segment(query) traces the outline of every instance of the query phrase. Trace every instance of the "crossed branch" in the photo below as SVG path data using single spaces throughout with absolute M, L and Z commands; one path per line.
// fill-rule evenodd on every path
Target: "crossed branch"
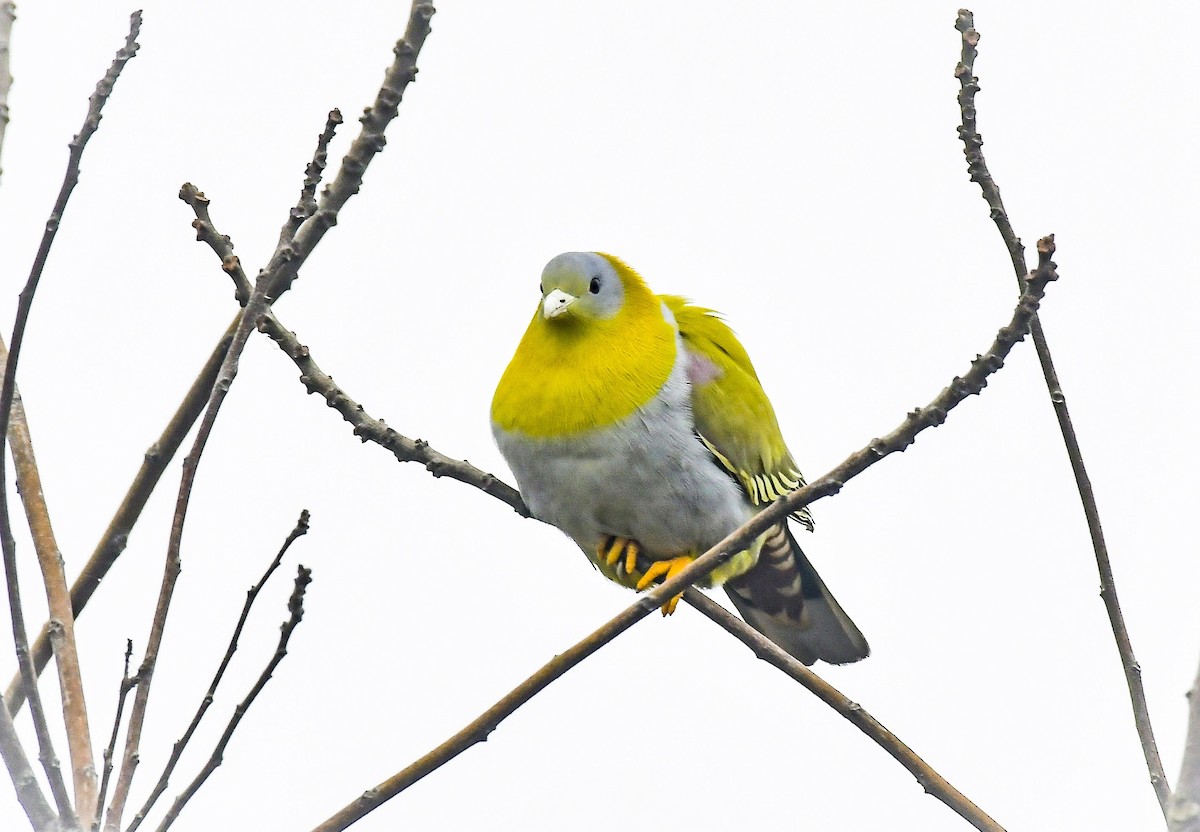
M 342 117 L 332 111 L 306 173 L 299 200 L 281 228 L 277 249 L 252 283 L 243 271 L 229 238 L 216 231 L 203 193 L 187 184 L 179 195 L 193 209 L 197 238 L 211 247 L 232 280 L 240 309 L 158 442 L 151 448 L 123 503 L 79 579 L 68 592 L 37 478 L 37 471 L 15 381 L 25 322 L 68 196 L 78 178 L 79 156 L 99 122 L 100 110 L 124 64 L 136 54 L 140 14 L 132 18 L 129 38 L 93 97 L 84 129 L 72 144 L 68 172 L 20 304 L 0 396 L 0 450 L 9 437 L 50 604 L 51 617 L 30 649 L 24 630 L 3 471 L 0 465 L 0 533 L 20 672 L 0 708 L 0 751 L 35 829 L 92 829 L 108 782 L 125 695 L 136 688 L 119 772 L 104 829 L 118 832 L 133 779 L 154 670 L 181 560 L 182 533 L 198 464 L 252 329 L 266 333 L 298 367 L 306 390 L 319 394 L 352 425 L 357 436 L 387 449 L 401 461 L 419 461 L 436 477 L 456 478 L 530 516 L 517 491 L 494 476 L 403 435 L 371 416 L 317 366 L 308 349 L 276 318 L 272 303 L 289 289 L 312 250 L 335 223 L 339 210 L 361 185 L 363 172 L 384 144 L 384 133 L 416 71 L 415 62 L 429 30 L 432 5 L 417 0 L 383 85 L 339 171 L 318 200 L 328 145 Z M 883 458 L 906 449 L 924 429 L 940 425 L 959 402 L 981 392 L 1015 344 L 1031 332 L 1074 470 L 1094 545 L 1104 600 L 1123 665 L 1152 785 L 1174 829 L 1194 830 L 1200 823 L 1200 761 L 1189 777 L 1186 759 L 1180 790 L 1173 798 L 1154 743 L 1138 666 L 1123 622 L 1094 497 L 1036 311 L 1048 282 L 1056 279 L 1053 236 L 1038 241 L 1038 267 L 1026 273 L 1024 254 L 985 162 L 975 120 L 977 34 L 970 11 L 961 10 L 956 23 L 963 40 L 962 60 L 955 73 L 961 83 L 962 136 L 971 179 L 980 185 L 1017 273 L 1021 294 L 1010 319 L 986 351 L 925 406 L 912 410 L 894 430 L 855 452 L 830 472 L 777 501 L 668 581 L 648 592 L 586 639 L 557 656 L 452 738 L 341 809 L 315 829 L 326 832 L 345 828 L 487 736 L 506 717 L 556 679 L 681 591 L 688 602 L 843 715 L 907 768 L 926 789 L 981 831 L 1002 828 L 858 705 L 691 586 L 783 517 L 818 499 L 838 493 L 846 482 Z M 128 674 L 128 651 L 119 705 L 99 793 L 74 643 L 73 622 L 121 551 L 148 498 L 189 429 L 200 418 L 201 427 L 183 467 L 159 598 L 142 662 L 133 677 Z M 287 640 L 300 620 L 308 573 L 301 566 L 276 652 L 248 697 L 239 706 L 203 770 L 177 799 L 158 828 L 165 831 L 216 766 L 236 726 L 286 651 Z M 72 804 L 53 748 L 35 680 L 52 654 L 58 660 L 75 791 Z M 283 556 L 283 550 L 248 599 L 225 658 L 197 714 L 147 802 L 127 829 L 137 829 L 158 797 L 223 674 L 254 596 Z M 45 799 L 12 723 L 12 715 L 28 700 L 54 805 Z M 1200 716 L 1194 695 L 1188 759 L 1200 760 Z M 7 65 L 0 62 L 0 140 L 6 120 Z M 11 3 L 0 3 L 0 46 L 6 45 L 5 19 L 11 26 Z

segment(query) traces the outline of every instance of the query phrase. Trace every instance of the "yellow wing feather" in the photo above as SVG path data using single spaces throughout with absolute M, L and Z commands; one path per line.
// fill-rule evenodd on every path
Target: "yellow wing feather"
M 753 505 L 765 504 L 802 485 L 805 481 L 784 442 L 775 413 L 759 381 L 750 358 L 730 328 L 711 310 L 691 305 L 683 297 L 663 295 L 662 299 L 674 315 L 684 344 L 696 366 L 692 373 L 694 418 L 701 438 L 719 462 L 740 480 Z M 793 516 L 810 530 L 814 527 L 811 515 L 807 506 Z

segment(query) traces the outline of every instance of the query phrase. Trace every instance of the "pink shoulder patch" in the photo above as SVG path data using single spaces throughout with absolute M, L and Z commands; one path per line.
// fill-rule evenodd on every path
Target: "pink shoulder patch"
M 721 369 L 710 359 L 697 351 L 685 348 L 688 361 L 687 370 L 688 379 L 694 385 L 702 385 L 710 383 L 722 375 Z

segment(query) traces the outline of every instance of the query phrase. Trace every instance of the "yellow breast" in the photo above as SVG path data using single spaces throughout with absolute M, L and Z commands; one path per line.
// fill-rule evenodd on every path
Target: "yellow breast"
M 538 438 L 564 437 L 612 425 L 652 400 L 666 382 L 676 361 L 676 336 L 658 297 L 647 291 L 627 291 L 620 313 L 609 319 L 545 320 L 540 311 L 536 313 L 497 387 L 490 412 L 496 427 Z

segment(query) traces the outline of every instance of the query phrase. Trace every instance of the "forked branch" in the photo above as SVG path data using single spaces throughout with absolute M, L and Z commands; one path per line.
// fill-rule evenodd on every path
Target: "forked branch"
M 281 240 L 267 265 L 259 274 L 241 316 L 211 392 L 190 453 L 184 459 L 159 596 L 150 628 L 145 655 L 138 673 L 139 682 L 130 716 L 120 771 L 105 824 L 107 832 L 119 829 L 138 759 L 138 751 L 155 668 L 176 583 L 181 567 L 182 535 L 200 459 L 228 391 L 238 371 L 240 357 L 251 331 L 276 298 L 289 288 L 298 271 L 326 231 L 335 224 L 338 210 L 359 188 L 366 167 L 383 146 L 383 131 L 395 116 L 404 90 L 415 76 L 415 60 L 429 31 L 432 5 L 418 1 L 413 3 L 405 33 L 394 49 L 395 58 L 388 70 L 374 106 L 364 114 L 359 138 L 355 140 L 333 183 L 325 190 L 316 213 L 304 221 L 292 239 L 286 239 L 294 215 L 306 213 L 313 168 L 309 167 L 299 203 L 281 230 Z M 320 154 L 328 141 L 323 134 L 317 145 Z
M 180 739 L 173 744 L 172 752 L 158 780 L 144 804 L 134 817 L 125 832 L 135 832 L 143 822 L 169 783 L 170 778 L 192 737 L 215 698 L 216 692 L 239 645 L 239 640 L 252 607 L 264 586 L 277 569 L 293 543 L 308 532 L 310 515 L 305 509 L 300 515 L 296 525 L 287 537 L 257 583 L 249 589 L 240 615 L 235 625 L 224 655 L 192 719 Z
M 888 455 L 905 450 L 923 430 L 943 424 L 949 411 L 970 395 L 981 393 L 990 375 L 998 370 L 1014 345 L 1023 339 L 1048 282 L 1058 278 L 1051 258 L 1055 250 L 1052 236 L 1039 240 L 1039 267 L 1030 275 L 1009 324 L 1000 330 L 988 352 L 972 361 L 970 370 L 963 377 L 956 377 L 927 407 L 914 409 L 896 429 L 851 455 L 832 471 L 773 503 L 702 555 L 675 576 L 640 596 L 637 601 L 583 640 L 557 656 L 458 733 L 404 769 L 358 797 L 315 828 L 313 832 L 340 832 L 469 748 L 487 738 L 497 725 L 548 685 L 675 596 L 686 589 L 750 544 L 756 537 L 797 510 L 822 497 L 838 493 L 844 483 Z M 997 831 L 1000 827 L 981 811 L 971 820 L 980 829 Z M 953 793 L 931 792 L 960 813 L 971 812 L 967 804 L 949 802 Z M 872 735 L 878 743 L 882 735 Z
M 286 656 L 288 643 L 293 632 L 303 617 L 303 603 L 307 587 L 311 580 L 311 571 L 302 565 L 298 567 L 293 590 L 288 603 L 290 616 L 281 626 L 281 632 L 276 650 L 248 694 L 236 707 L 213 751 L 202 770 L 176 799 L 155 832 L 166 832 L 173 824 L 182 810 L 216 768 L 222 763 L 224 752 L 235 730 L 282 660 Z
M 40 747 L 40 754 L 61 819 L 68 827 L 81 822 L 89 827 L 95 812 L 97 780 L 74 644 L 72 614 L 66 597 L 65 578 L 55 550 L 50 552 L 48 517 L 33 517 L 33 530 L 41 539 L 40 556 L 51 608 L 50 645 L 63 659 L 60 670 L 73 771 L 75 776 L 75 806 L 68 799 L 37 687 L 37 675 L 31 659 L 16 571 L 15 543 L 7 502 L 7 482 L 4 466 L 0 464 L 0 537 L 17 659 Z M 137 54 L 142 13 L 133 13 L 126 41 L 93 92 L 81 131 L 69 142 L 69 159 L 64 179 L 44 231 L 30 274 L 20 295 L 0 392 L 0 455 L 2 459 L 13 408 L 17 367 L 34 296 L 71 194 L 79 180 L 80 163 L 88 142 L 99 126 L 102 111 L 125 64 Z M 29 454 L 24 469 L 27 477 L 36 472 Z
M 1137 733 L 1142 746 L 1151 784 L 1165 817 L 1171 792 L 1158 750 L 1151 723 L 1139 665 L 1135 657 L 1122 613 L 1093 488 L 1085 467 L 1080 447 L 1040 321 L 1035 314 L 1030 326 L 1030 331 L 1067 452 L 1088 525 L 1101 585 L 1101 594 L 1120 657 L 1131 701 Z M 963 122 L 959 130 L 971 180 L 979 185 L 1010 257 L 1019 283 L 1023 282 L 1026 270 L 1023 246 L 1016 236 L 982 152 L 983 141 L 977 130 L 975 96 L 980 87 L 973 70 L 980 36 L 973 26 L 973 13 L 961 8 L 955 24 L 962 36 L 962 57 L 954 72 L 962 87 L 958 97 Z
M 927 793 L 933 795 L 982 832 L 1004 832 L 1003 828 L 943 777 L 860 705 L 850 699 L 749 625 L 694 587 L 684 592 L 684 600 L 704 615 L 739 639 L 761 659 L 785 673 L 823 701 L 879 745 L 910 772 Z

